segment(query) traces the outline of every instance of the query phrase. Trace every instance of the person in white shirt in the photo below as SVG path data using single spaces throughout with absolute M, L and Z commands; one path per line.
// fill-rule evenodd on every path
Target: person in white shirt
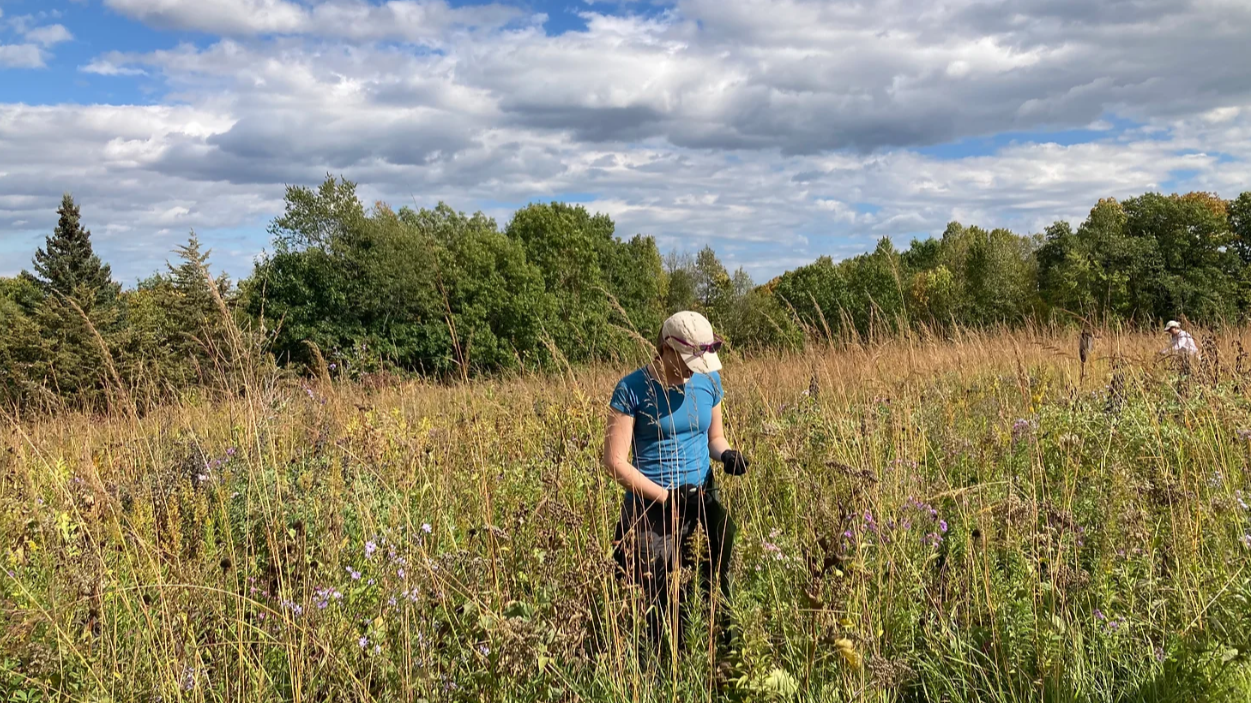
M 1160 352 L 1165 355 L 1178 355 L 1199 358 L 1200 352 L 1192 335 L 1182 330 L 1179 322 L 1172 320 L 1165 325 L 1165 329 L 1171 336 L 1170 346 Z

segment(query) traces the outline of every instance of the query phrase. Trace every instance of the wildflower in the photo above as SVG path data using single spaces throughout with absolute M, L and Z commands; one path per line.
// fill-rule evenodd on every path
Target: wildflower
M 762 543 L 762 545 L 766 552 L 770 553 L 775 560 L 785 560 L 785 556 L 781 549 L 776 544 L 766 541 Z
M 236 453 L 236 449 L 235 447 L 231 447 L 226 450 L 227 457 L 233 457 Z
M 387 601 L 389 606 L 394 608 L 397 604 L 397 599 L 393 596 L 391 596 Z
M 381 651 L 381 646 L 377 644 L 375 644 L 374 649 L 374 653 L 378 655 Z
M 358 639 L 358 645 L 362 650 L 369 644 L 367 637 L 363 636 Z
M 405 569 L 401 568 L 397 569 L 397 577 L 402 580 L 406 578 L 406 574 Z
M 432 531 L 432 526 L 428 523 L 424 523 L 420 526 L 423 533 L 430 534 Z
M 1035 423 L 1031 420 L 1020 418 L 1015 421 L 1012 427 L 1012 441 L 1016 443 L 1021 441 L 1028 437 L 1034 427 Z
M 209 476 L 205 474 L 201 473 L 202 474 L 197 474 L 197 480 L 202 483 L 209 481 Z
M 196 671 L 194 667 L 188 666 L 184 666 L 180 682 L 180 686 L 184 692 L 188 692 L 194 689 L 195 685 L 195 675 Z
M 1096 608 L 1093 614 L 1097 620 L 1101 621 L 1106 620 L 1106 616 L 1104 614 L 1100 609 Z
M 375 584 L 375 580 L 371 578 L 367 581 L 367 585 L 369 585 L 371 586 Z
M 307 386 L 304 386 L 304 389 L 309 398 L 315 400 L 316 397 L 312 389 Z
M 365 545 L 365 555 L 366 559 L 371 559 L 377 549 L 377 544 L 372 541 L 367 541 Z
M 1235 431 L 1237 438 L 1244 441 L 1251 440 L 1251 428 L 1242 428 Z
M 948 523 L 944 520 L 940 520 L 939 523 L 940 532 L 945 534 L 948 530 Z
M 1157 662 L 1164 662 L 1165 654 L 1163 649 L 1157 646 L 1154 651 L 1155 651 L 1155 657 Z
M 480 653 L 483 657 L 489 656 L 491 651 L 488 645 L 482 644 L 478 649 Z
M 1251 533 L 1247 533 L 1242 536 L 1241 541 L 1244 546 L 1251 549 Z
M 357 571 L 350 567 L 346 567 L 347 572 L 353 580 L 360 580 L 361 576 L 361 572 Z
M 332 362 L 329 366 L 329 370 L 333 371 L 337 369 L 337 364 Z

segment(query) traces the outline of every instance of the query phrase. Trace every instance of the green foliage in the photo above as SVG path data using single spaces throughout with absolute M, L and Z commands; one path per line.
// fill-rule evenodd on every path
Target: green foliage
M 104 305 L 114 301 L 121 287 L 112 281 L 110 267 L 102 262 L 94 252 L 90 239 L 91 233 L 80 224 L 80 212 L 71 195 L 66 193 L 58 210 L 59 219 L 53 234 L 46 238 L 45 247 L 37 250 L 34 256 L 35 281 L 46 295 L 85 295 L 89 297 L 79 299 L 80 304 L 87 306 L 91 304 Z
M 731 274 L 711 247 L 661 256 L 652 237 L 617 238 L 612 219 L 566 203 L 534 203 L 516 212 L 503 230 L 481 213 L 466 215 L 440 203 L 432 209 L 365 207 L 351 181 L 329 177 L 318 187 L 288 187 L 284 212 L 269 225 L 274 247 L 236 287 L 223 276 L 209 277 L 209 257 L 194 234 L 176 252 L 180 260 L 123 293 L 95 253 L 74 201 L 65 195 L 56 229 L 35 255 L 33 272 L 5 282 L 0 300 L 1 399 L 12 405 L 63 403 L 101 407 L 128 393 L 156 402 L 194 387 L 219 386 L 230 373 L 232 356 L 260 344 L 281 364 L 353 378 L 388 369 L 454 379 L 596 361 L 634 361 L 651 353 L 651 339 L 667 314 L 690 308 L 706 314 L 734 352 L 800 349 L 807 340 L 876 340 L 920 325 L 930 330 L 1019 324 L 1037 317 L 1147 323 L 1177 317 L 1208 325 L 1239 319 L 1251 308 L 1251 192 L 1229 202 L 1205 193 L 1100 200 L 1077 228 L 1059 221 L 1033 237 L 952 222 L 940 237 L 914 241 L 901 252 L 885 237 L 868 253 L 838 261 L 826 256 L 757 287 L 743 268 Z

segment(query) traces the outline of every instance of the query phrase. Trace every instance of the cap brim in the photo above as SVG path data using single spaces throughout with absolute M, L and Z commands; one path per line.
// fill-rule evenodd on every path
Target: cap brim
M 712 373 L 721 370 L 722 365 L 716 353 L 707 352 L 701 355 L 681 353 L 683 360 L 687 366 L 692 372 L 706 374 Z

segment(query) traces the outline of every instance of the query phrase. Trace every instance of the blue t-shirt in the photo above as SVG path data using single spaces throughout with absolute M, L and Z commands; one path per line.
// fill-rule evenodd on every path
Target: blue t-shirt
M 645 366 L 624 377 L 614 389 L 610 406 L 617 411 L 634 417 L 632 463 L 645 476 L 666 489 L 681 485 L 704 484 L 710 471 L 708 436 L 713 408 L 721 402 L 723 394 L 719 373 L 695 374 L 683 386 L 666 389 L 653 378 Z

